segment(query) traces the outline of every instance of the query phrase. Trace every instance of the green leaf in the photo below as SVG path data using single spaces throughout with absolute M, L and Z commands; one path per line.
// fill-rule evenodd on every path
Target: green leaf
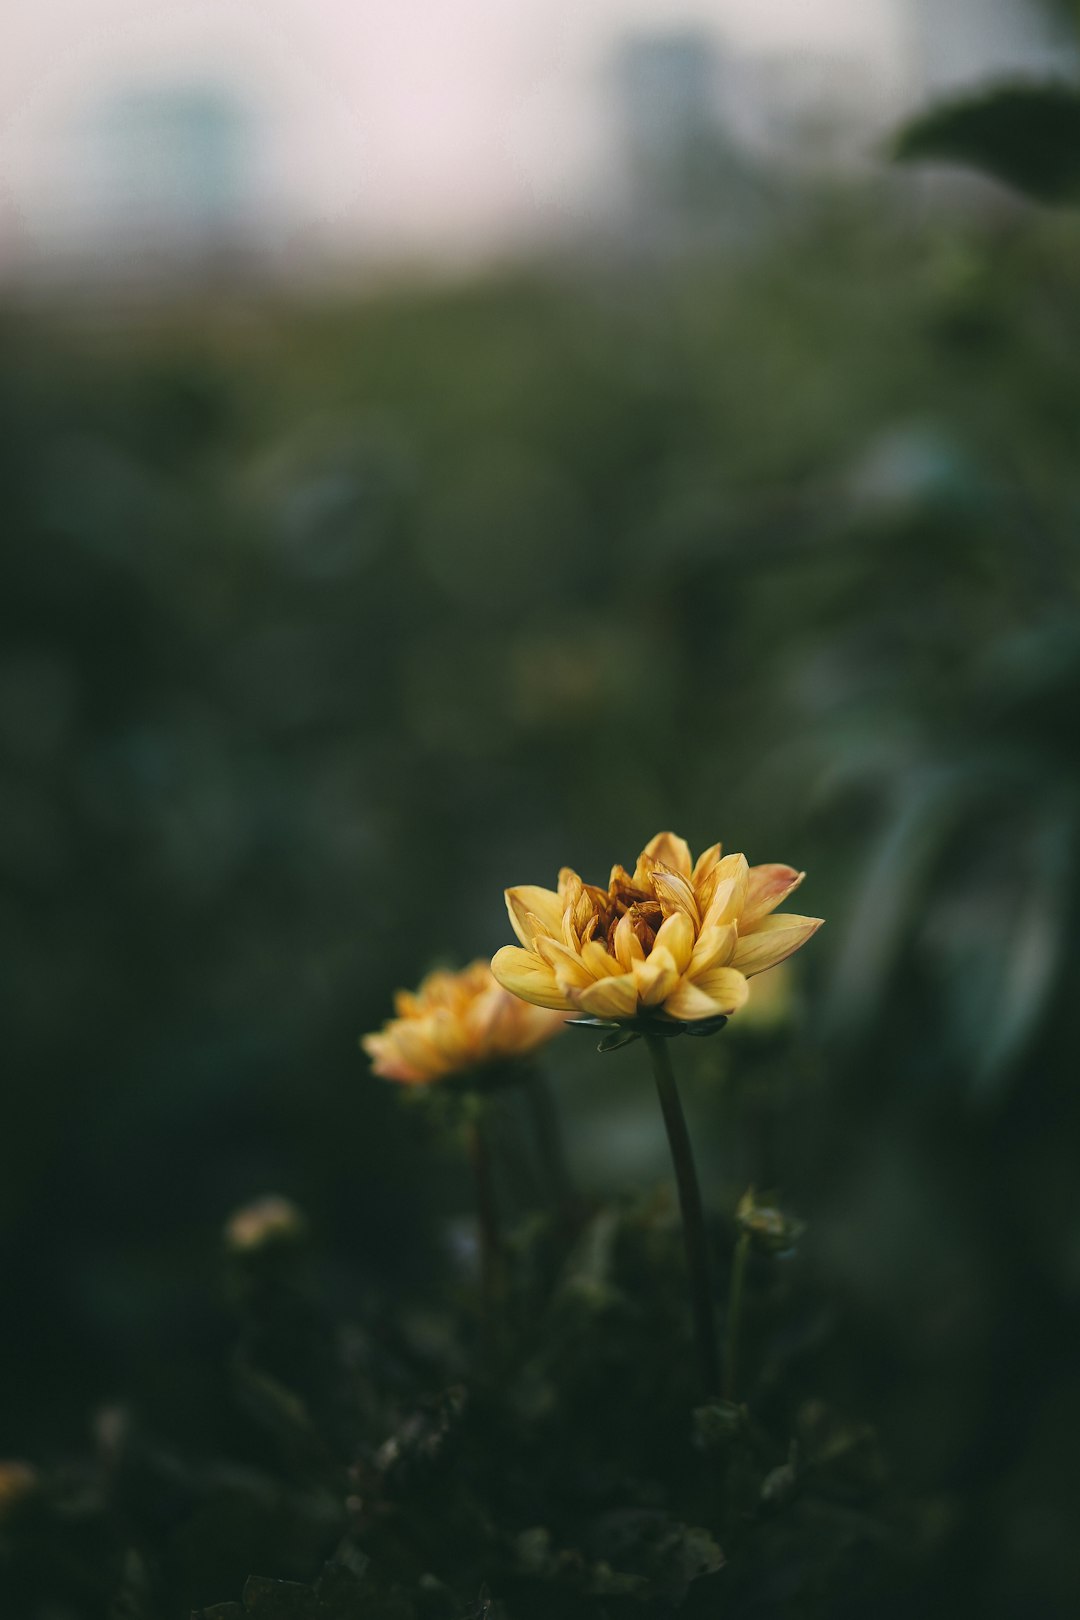
M 615 1028 L 605 1035 L 596 1048 L 599 1053 L 606 1053 L 614 1051 L 634 1042 L 640 1038 L 639 1032 L 632 1029 Z
M 1044 83 L 1004 83 L 965 99 L 935 107 L 906 125 L 895 138 L 892 155 L 899 162 L 942 161 L 968 165 L 1040 201 L 1053 204 L 1080 203 L 1080 91 L 1066 84 L 1048 81 Z

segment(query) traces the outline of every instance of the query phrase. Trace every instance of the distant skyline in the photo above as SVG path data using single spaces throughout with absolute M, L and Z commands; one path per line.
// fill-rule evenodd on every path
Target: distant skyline
M 269 250 L 286 261 L 333 251 L 448 255 L 473 253 L 588 216 L 611 165 L 613 133 L 599 88 L 602 68 L 616 41 L 630 31 L 702 27 L 740 51 L 824 54 L 855 65 L 872 82 L 883 111 L 901 102 L 915 66 L 904 20 L 912 0 L 569 0 L 255 0 L 214 0 L 213 5 L 147 0 L 12 0 L 0 61 L 0 262 L 45 257 L 94 228 L 95 195 L 79 170 L 84 124 L 110 95 L 155 87 L 218 86 L 249 108 L 258 142 L 252 197 Z M 934 0 L 945 9 L 968 0 Z

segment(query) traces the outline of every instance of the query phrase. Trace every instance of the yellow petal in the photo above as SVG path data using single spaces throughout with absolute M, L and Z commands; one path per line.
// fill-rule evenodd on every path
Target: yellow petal
M 695 932 L 700 925 L 701 919 L 693 889 L 688 879 L 674 872 L 658 867 L 652 874 L 652 885 L 666 916 L 676 911 L 685 914 L 690 920 Z
M 726 1009 L 716 1002 L 696 985 L 683 978 L 663 1004 L 663 1011 L 679 1021 L 690 1022 L 720 1016 Z
M 703 904 L 701 897 L 701 890 L 702 886 L 714 870 L 719 861 L 722 847 L 720 843 L 716 843 L 699 856 L 693 868 L 691 875 L 691 882 L 699 901 L 699 905 Z
M 579 949 L 582 940 L 587 934 L 588 928 L 595 914 L 595 907 L 588 893 L 583 890 L 572 905 L 568 906 L 563 919 L 563 938 L 565 943 L 575 950 Z
M 653 953 L 660 947 L 669 951 L 680 974 L 685 972 L 690 960 L 695 938 L 695 929 L 690 919 L 682 912 L 677 912 L 665 919 L 657 933 L 653 947 Z
M 748 924 L 753 924 L 771 912 L 802 883 L 806 874 L 784 864 L 764 864 L 749 868 L 746 898 L 739 921 L 740 928 L 744 933 L 749 931 Z
M 500 949 L 491 960 L 492 973 L 501 985 L 523 999 L 539 1006 L 565 1010 L 571 1009 L 573 1004 L 559 987 L 551 968 L 533 953 L 511 945 Z
M 717 966 L 692 981 L 694 988 L 706 995 L 715 1006 L 718 1013 L 732 1014 L 746 1004 L 749 996 L 749 987 L 743 973 L 731 966 Z
M 659 1006 L 672 993 L 679 981 L 679 972 L 671 952 L 662 946 L 655 946 L 648 958 L 634 963 L 632 972 L 639 999 L 644 1006 Z
M 585 988 L 574 992 L 574 1001 L 578 1008 L 592 1016 L 615 1019 L 632 1017 L 637 1009 L 637 995 L 633 975 L 629 974 L 618 977 L 606 977 Z
M 628 914 L 624 914 L 620 919 L 615 929 L 614 940 L 615 953 L 619 963 L 624 970 L 630 971 L 634 962 L 643 960 L 644 954 L 642 946 L 634 931 L 632 922 Z
M 684 839 L 670 832 L 663 832 L 656 835 L 645 847 L 638 859 L 638 868 L 648 864 L 660 864 L 689 880 L 692 869 L 691 851 Z
M 703 921 L 703 928 L 718 926 L 731 921 L 737 921 L 745 904 L 749 869 L 744 855 L 738 853 L 723 858 L 711 874 L 710 882 L 715 881 L 712 892 Z
M 597 941 L 591 940 L 581 947 L 581 958 L 594 978 L 599 979 L 604 977 L 621 975 L 623 970 L 618 960 L 614 957 Z
M 753 931 L 738 940 L 732 964 L 745 974 L 750 975 L 762 972 L 782 961 L 805 943 L 822 926 L 822 919 L 810 918 L 788 914 L 780 914 L 761 919 Z
M 531 947 L 538 925 L 547 935 L 557 937 L 561 934 L 563 907 L 557 894 L 537 886 L 526 885 L 505 890 L 505 897 L 511 924 L 521 944 L 527 948 Z
M 560 985 L 579 987 L 593 982 L 596 976 L 582 961 L 580 954 L 568 948 L 560 942 L 544 938 L 538 938 L 535 943 L 535 952 L 555 974 Z
M 687 971 L 688 977 L 695 981 L 704 973 L 715 967 L 729 964 L 737 944 L 738 935 L 735 924 L 729 923 L 721 926 L 708 928 L 701 933 L 693 949 Z
M 579 875 L 572 869 L 568 867 L 562 867 L 558 875 L 558 894 L 561 907 L 564 911 L 566 906 L 574 904 L 582 892 L 583 882 Z

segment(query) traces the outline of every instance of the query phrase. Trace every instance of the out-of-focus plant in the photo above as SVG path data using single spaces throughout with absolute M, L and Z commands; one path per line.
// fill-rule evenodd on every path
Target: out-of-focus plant
M 440 1091 L 454 1094 L 455 1111 L 464 1126 L 474 1179 L 479 1227 L 482 1283 L 488 1305 L 497 1286 L 502 1262 L 502 1247 L 486 1118 L 485 1094 L 508 1083 L 523 1082 L 529 1086 L 543 1144 L 550 1152 L 558 1131 L 551 1121 L 551 1107 L 538 1076 L 521 1062 L 563 1029 L 563 1020 L 552 1011 L 526 1003 L 497 982 L 486 962 L 479 959 L 460 971 L 435 970 L 424 979 L 415 992 L 399 990 L 395 997 L 395 1016 L 381 1031 L 363 1036 L 361 1042 L 375 1074 L 409 1087 L 439 1087 Z

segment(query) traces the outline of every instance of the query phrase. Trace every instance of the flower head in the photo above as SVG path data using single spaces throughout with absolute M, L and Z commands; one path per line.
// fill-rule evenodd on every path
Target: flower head
M 510 921 L 521 945 L 504 947 L 493 957 L 492 970 L 499 983 L 530 1003 L 621 1023 L 637 1020 L 692 1025 L 731 1015 L 748 1001 L 748 978 L 776 965 L 798 949 L 822 925 L 820 919 L 773 912 L 800 885 L 804 874 L 781 864 L 749 866 L 742 853 L 721 857 L 721 845 L 714 845 L 694 862 L 686 841 L 667 831 L 654 837 L 639 856 L 633 874 L 615 865 L 606 889 L 587 884 L 569 867 L 560 871 L 557 891 L 527 885 L 505 891 Z
M 364 1036 L 361 1043 L 378 1075 L 409 1084 L 423 1084 L 472 1071 L 528 1053 L 558 1032 L 563 1021 L 540 1007 L 529 1005 L 498 985 L 486 961 L 477 960 L 459 972 L 439 970 L 428 975 L 415 992 L 399 991 L 395 997 L 395 1017 L 378 1032 Z
M 251 1254 L 285 1243 L 294 1242 L 305 1234 L 306 1224 L 303 1214 L 291 1200 L 277 1195 L 267 1195 L 239 1208 L 228 1219 L 224 1232 L 226 1247 L 234 1254 Z

